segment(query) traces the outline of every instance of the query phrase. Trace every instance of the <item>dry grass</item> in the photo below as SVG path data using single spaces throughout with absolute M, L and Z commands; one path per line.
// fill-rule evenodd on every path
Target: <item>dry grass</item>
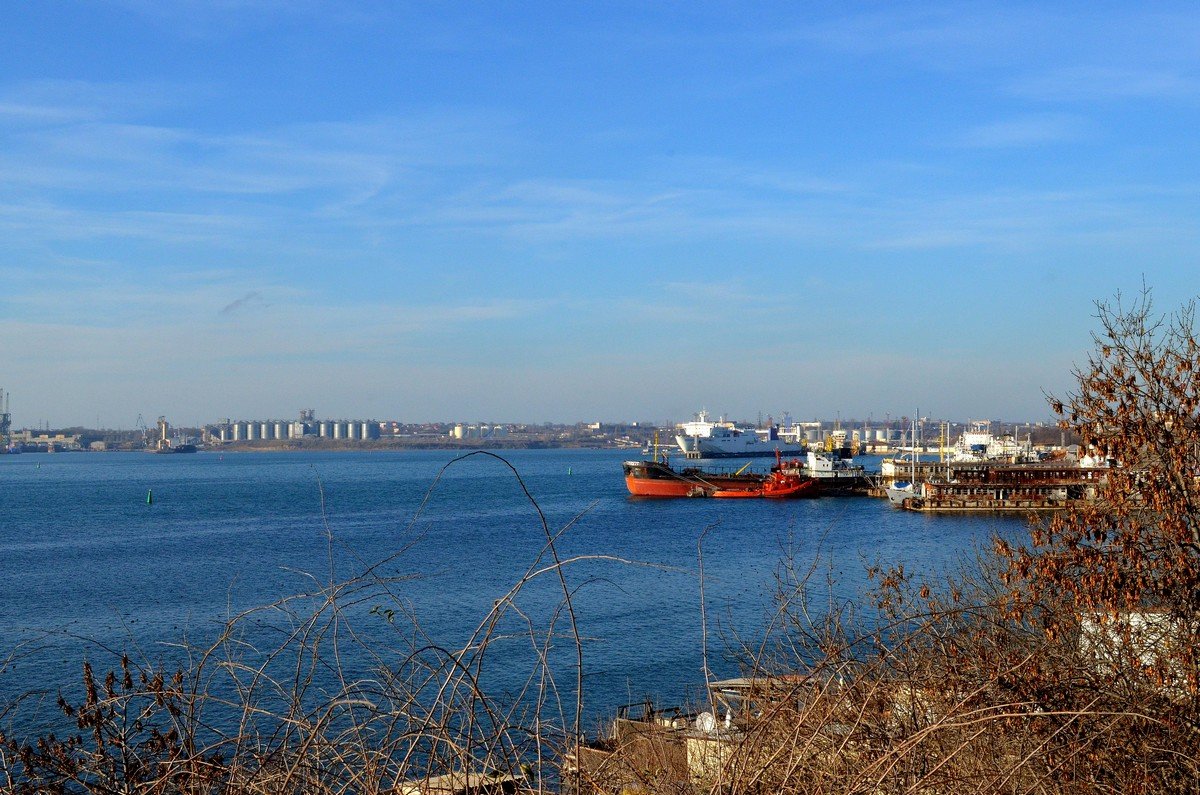
M 1079 632 L 1046 634 L 1036 613 L 1015 620 L 1006 609 L 1005 560 L 984 553 L 961 572 L 937 584 L 915 581 L 898 571 L 877 571 L 876 604 L 886 623 L 865 629 L 848 605 L 811 615 L 810 605 L 826 602 L 809 591 L 812 566 L 799 572 L 785 565 L 773 642 L 747 649 L 742 681 L 714 684 L 711 729 L 704 732 L 692 718 L 680 725 L 653 719 L 619 722 L 607 738 L 577 751 L 571 782 L 584 793 L 991 793 L 1194 793 L 1200 777 L 1200 716 L 1194 694 L 1166 687 L 1143 671 L 1112 665 L 1122 639 L 1092 635 L 1082 644 Z M 1061 615 L 1061 605 L 1041 607 Z

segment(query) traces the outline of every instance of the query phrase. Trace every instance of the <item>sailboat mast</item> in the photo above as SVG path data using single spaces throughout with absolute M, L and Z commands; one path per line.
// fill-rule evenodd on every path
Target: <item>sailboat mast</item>
M 913 447 L 911 459 L 911 480 L 915 489 L 916 477 L 916 464 L 919 452 L 917 433 L 919 410 L 918 408 L 913 418 L 912 429 L 912 447 Z

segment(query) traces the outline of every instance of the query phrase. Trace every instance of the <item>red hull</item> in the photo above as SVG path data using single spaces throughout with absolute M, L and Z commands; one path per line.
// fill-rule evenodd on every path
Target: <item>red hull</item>
M 638 478 L 627 475 L 625 479 L 627 487 L 631 495 L 653 497 L 687 497 L 692 490 L 700 487 L 696 484 L 678 481 Z
M 820 486 L 815 480 L 776 470 L 769 475 L 754 474 L 736 475 L 710 473 L 691 467 L 678 472 L 663 463 L 651 461 L 624 463 L 626 486 L 631 495 L 642 497 L 705 497 L 728 498 L 796 498 L 817 496 Z
M 738 490 L 730 489 L 713 491 L 710 496 L 717 498 L 766 498 L 773 499 L 815 497 L 819 494 L 819 483 L 812 479 L 800 479 L 786 476 L 778 479 L 773 477 L 765 482 L 761 487 L 750 489 Z
M 808 478 L 789 478 L 788 482 L 774 483 L 768 483 L 764 488 L 762 496 L 768 498 L 802 498 L 819 496 L 820 490 L 820 483 L 816 479 Z

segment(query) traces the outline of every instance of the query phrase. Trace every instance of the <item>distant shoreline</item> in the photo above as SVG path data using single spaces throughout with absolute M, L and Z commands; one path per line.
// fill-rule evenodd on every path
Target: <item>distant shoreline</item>
M 579 449 L 636 450 L 640 452 L 641 448 L 595 440 L 493 440 L 489 439 L 459 440 L 399 440 L 395 439 L 375 440 L 289 439 L 230 442 L 208 446 L 198 446 L 197 453 L 313 452 L 346 451 L 448 450 L 466 452 L 478 450 L 497 451 L 531 449 Z M 111 445 L 104 448 L 70 447 L 51 450 L 26 449 L 13 454 L 110 453 L 158 453 L 152 448 L 124 445 Z M 190 455 L 194 453 L 175 453 L 181 455 Z
M 466 452 L 477 450 L 567 449 L 634 449 L 612 444 L 567 440 L 443 440 L 398 440 L 394 439 L 359 441 L 333 440 L 303 440 L 292 439 L 229 443 L 201 448 L 198 452 L 310 452 L 333 451 L 455 450 Z

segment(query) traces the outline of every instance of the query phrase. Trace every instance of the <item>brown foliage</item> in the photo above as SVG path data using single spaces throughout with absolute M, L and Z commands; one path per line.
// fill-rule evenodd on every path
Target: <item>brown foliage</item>
M 1166 689 L 1193 708 L 1200 693 L 1196 651 L 1200 618 L 1200 343 L 1195 335 L 1195 302 L 1166 317 L 1154 314 L 1150 293 L 1145 289 L 1131 305 L 1098 303 L 1100 328 L 1087 367 L 1077 370 L 1078 391 L 1054 402 L 1064 423 L 1114 463 L 1098 503 L 1076 508 L 1034 528 L 1030 544 L 1019 548 L 998 546 L 1009 562 L 1010 593 L 1007 606 L 1015 620 L 1037 616 L 1052 635 L 1084 629 L 1087 641 L 1103 635 L 1112 676 L 1109 687 Z
M 1200 640 L 1200 344 L 1194 334 L 1194 304 L 1164 318 L 1154 315 L 1147 290 L 1131 305 L 1098 303 L 1096 346 L 1086 366 L 1077 370 L 1078 392 L 1051 401 L 1065 429 L 1077 434 L 1093 453 L 1114 461 L 1099 501 L 1032 524 L 1024 545 L 999 539 L 973 563 L 939 582 L 916 579 L 901 567 L 875 569 L 876 605 L 885 622 L 881 627 L 841 620 L 847 613 L 809 615 L 808 575 L 780 580 L 782 626 L 774 643 L 747 650 L 745 672 L 773 693 L 768 706 L 741 713 L 722 737 L 729 749 L 718 771 L 693 772 L 691 792 L 747 793 L 1192 793 L 1200 780 L 1200 694 L 1197 687 Z M 663 782 L 645 791 L 674 791 Z
M 1062 400 L 1052 399 L 1064 426 L 1077 431 L 1088 446 L 1118 464 L 1110 471 L 1101 502 L 1060 516 L 1035 531 L 1030 547 L 1012 552 L 1015 576 L 1028 582 L 1029 597 L 1064 599 L 1078 610 L 1112 614 L 1150 608 L 1193 620 L 1200 605 L 1200 360 L 1200 343 L 1194 334 L 1195 302 L 1166 317 L 1155 316 L 1148 291 L 1131 305 L 1098 303 L 1101 331 L 1094 335 L 1096 347 L 1085 367 L 1076 371 L 1079 389 Z

